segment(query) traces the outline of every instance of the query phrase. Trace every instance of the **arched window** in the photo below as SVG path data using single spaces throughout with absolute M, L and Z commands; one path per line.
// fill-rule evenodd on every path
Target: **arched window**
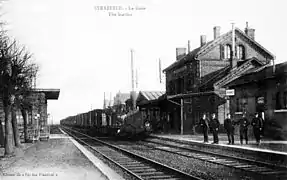
M 240 60 L 245 59 L 245 47 L 243 45 L 239 45 L 237 48 L 237 58 L 240 59 Z
M 224 46 L 224 59 L 230 59 L 231 57 L 231 45 L 227 44 Z

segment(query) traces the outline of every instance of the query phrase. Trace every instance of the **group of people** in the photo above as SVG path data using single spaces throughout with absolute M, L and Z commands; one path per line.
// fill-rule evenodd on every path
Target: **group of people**
M 247 118 L 245 113 L 243 113 L 242 118 L 236 121 L 231 119 L 231 115 L 229 113 L 224 121 L 224 128 L 226 131 L 229 143 L 227 144 L 234 144 L 234 133 L 235 125 L 239 125 L 240 139 L 240 143 L 243 144 L 243 142 L 244 138 L 247 145 L 248 143 L 248 135 L 247 130 L 248 132 L 248 127 L 250 124 L 249 120 Z M 209 128 L 213 134 L 213 144 L 218 144 L 219 140 L 218 136 L 218 132 L 220 124 L 219 120 L 216 117 L 215 113 L 213 113 L 211 117 L 212 117 L 211 120 L 208 119 L 205 113 L 204 113 L 199 123 L 202 128 L 204 137 L 204 142 L 207 143 L 208 141 L 208 134 Z M 251 122 L 252 127 L 253 125 L 253 130 L 256 141 L 258 145 L 260 144 L 262 129 L 263 131 L 263 120 L 259 115 L 258 113 L 255 113 L 255 115 Z

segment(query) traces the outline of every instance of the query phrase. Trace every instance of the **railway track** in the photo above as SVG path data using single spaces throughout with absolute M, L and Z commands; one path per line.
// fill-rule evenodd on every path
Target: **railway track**
M 144 145 L 148 146 L 148 147 L 167 152 L 187 157 L 192 158 L 198 159 L 203 161 L 217 164 L 225 166 L 242 171 L 245 171 L 263 177 L 266 179 L 270 178 L 287 179 L 287 168 L 285 167 L 279 166 L 269 163 L 252 160 L 243 158 L 237 157 L 211 152 L 209 152 L 188 147 L 188 145 L 184 144 L 161 139 L 159 140 L 154 139 L 152 140 L 146 140 L 142 141 Z
M 89 136 L 71 129 L 65 128 L 66 133 L 75 138 L 76 140 L 92 149 L 127 172 L 135 178 L 140 180 L 149 179 L 156 179 L 173 180 L 186 179 L 197 180 L 201 180 L 201 178 L 197 177 L 191 175 L 176 169 L 155 161 L 134 153 L 125 149 L 119 147 Z

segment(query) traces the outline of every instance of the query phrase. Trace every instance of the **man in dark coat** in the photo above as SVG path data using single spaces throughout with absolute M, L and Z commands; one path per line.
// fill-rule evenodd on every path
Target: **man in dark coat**
M 208 131 L 209 129 L 208 120 L 205 113 L 204 115 L 203 113 L 203 117 L 201 118 L 199 123 L 202 128 L 204 137 L 204 143 L 208 143 Z
M 253 130 L 256 141 L 259 146 L 260 143 L 260 137 L 263 126 L 263 122 L 262 118 L 258 116 L 258 113 L 255 113 L 255 117 L 253 118 L 251 123 L 253 127 Z
M 247 120 L 246 115 L 247 114 L 243 113 L 243 117 L 240 119 L 238 123 L 239 123 L 240 127 L 240 143 L 243 144 L 243 140 L 245 137 L 246 144 L 248 144 L 248 135 L 247 135 L 249 123 L 248 118 Z
M 215 112 L 214 114 L 213 112 L 211 121 L 210 123 L 211 129 L 213 133 L 213 140 L 214 140 L 213 144 L 218 144 L 219 140 L 218 137 L 218 133 L 219 125 L 220 125 L 219 121 L 216 117 Z
M 231 115 L 229 114 L 227 114 L 227 117 L 224 122 L 224 127 L 227 133 L 229 143 L 227 144 L 234 144 L 234 123 L 231 119 Z

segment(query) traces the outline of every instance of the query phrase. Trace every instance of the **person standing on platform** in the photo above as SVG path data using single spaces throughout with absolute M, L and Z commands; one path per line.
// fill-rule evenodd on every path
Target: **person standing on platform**
M 249 123 L 248 119 L 246 117 L 246 113 L 243 113 L 243 117 L 239 120 L 240 130 L 240 143 L 243 144 L 243 139 L 245 139 L 247 145 L 248 143 L 248 135 L 247 135 Z
M 253 127 L 253 131 L 256 141 L 259 146 L 260 143 L 260 139 L 261 133 L 263 126 L 263 122 L 262 118 L 258 116 L 258 113 L 255 113 L 255 117 L 253 118 L 251 123 Z
M 208 120 L 205 113 L 204 113 L 201 119 L 200 120 L 200 126 L 202 127 L 204 138 L 204 143 L 208 143 L 208 131 L 209 129 Z
M 218 144 L 219 141 L 218 136 L 219 125 L 220 125 L 219 121 L 216 117 L 215 112 L 214 114 L 213 112 L 212 117 L 210 125 L 211 123 L 211 129 L 213 133 L 213 144 Z
M 229 143 L 227 144 L 231 144 L 234 145 L 234 124 L 232 120 L 231 119 L 231 115 L 229 114 L 227 114 L 227 117 L 224 122 L 224 127 L 227 133 Z

